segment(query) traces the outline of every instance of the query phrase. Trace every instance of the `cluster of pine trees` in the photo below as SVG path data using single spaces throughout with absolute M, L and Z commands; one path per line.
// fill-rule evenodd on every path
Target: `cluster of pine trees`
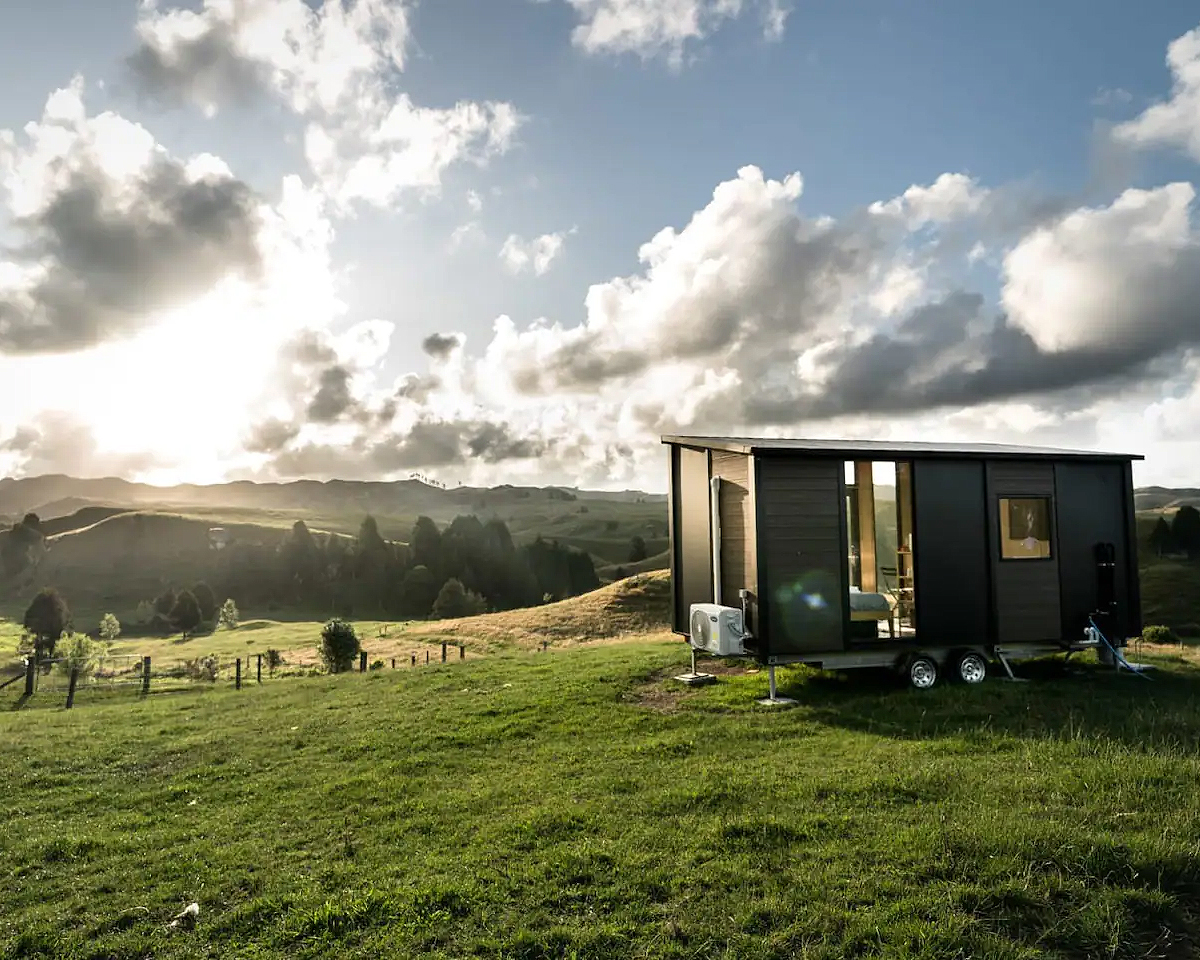
M 1150 535 L 1149 544 L 1158 556 L 1180 553 L 1185 553 L 1191 560 L 1200 557 L 1200 511 L 1189 505 L 1184 505 L 1177 510 L 1169 524 L 1161 514 Z
M 239 606 L 287 606 L 340 617 L 413 619 L 431 616 L 453 616 L 530 606 L 582 593 L 600 586 L 590 555 L 540 537 L 530 544 L 516 546 L 505 523 L 497 518 L 482 523 L 475 515 L 459 516 L 442 531 L 428 516 L 417 519 L 406 545 L 384 540 L 373 517 L 365 517 L 356 537 L 312 533 L 303 521 L 298 521 L 277 549 L 234 543 L 224 551 L 214 581 L 221 595 L 235 598 Z

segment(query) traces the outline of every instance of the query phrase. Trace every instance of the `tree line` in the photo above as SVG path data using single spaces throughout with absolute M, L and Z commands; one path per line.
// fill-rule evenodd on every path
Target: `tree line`
M 1184 505 L 1177 510 L 1169 524 L 1161 514 L 1149 536 L 1149 546 L 1159 556 L 1184 552 L 1190 559 L 1200 558 L 1200 511 L 1189 505 Z
M 276 544 L 235 541 L 206 555 L 193 574 L 198 582 L 171 585 L 156 596 L 143 598 L 134 622 L 155 632 L 189 632 L 207 624 L 216 627 L 219 613 L 217 597 L 230 598 L 243 608 L 304 610 L 325 617 L 399 619 L 461 616 L 490 611 L 526 607 L 583 593 L 600 586 L 590 554 L 541 537 L 517 547 L 506 524 L 498 518 L 483 522 L 475 515 L 459 516 L 443 530 L 428 516 L 417 518 L 406 544 L 384 540 L 373 517 L 365 516 L 355 537 L 313 532 L 300 520 Z M 0 537 L 0 562 L 9 577 L 35 568 L 46 548 L 39 519 L 32 513 Z
M 231 549 L 231 581 L 225 592 L 246 604 L 266 601 L 323 609 L 338 617 L 418 619 L 433 616 L 454 616 L 531 606 L 587 592 L 600 584 L 589 554 L 540 537 L 518 548 L 504 522 L 498 518 L 482 522 L 474 515 L 459 516 L 442 531 L 428 516 L 417 518 L 406 545 L 388 541 L 380 535 L 375 519 L 367 515 L 354 539 L 332 534 L 314 535 L 303 521 L 297 521 L 265 567 L 256 565 L 268 559 L 252 546 L 239 552 L 236 543 Z

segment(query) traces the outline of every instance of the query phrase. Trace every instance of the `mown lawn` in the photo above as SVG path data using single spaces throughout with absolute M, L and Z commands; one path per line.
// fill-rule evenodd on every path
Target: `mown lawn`
M 782 674 L 780 691 L 802 700 L 793 709 L 761 708 L 765 674 L 728 674 L 715 686 L 683 691 L 669 676 L 687 667 L 681 643 L 586 647 L 552 654 L 510 653 L 418 670 L 279 680 L 242 690 L 81 699 L 70 713 L 37 697 L 15 711 L 16 696 L 0 695 L 0 780 L 5 784 L 0 845 L 0 957 L 467 957 L 500 958 L 725 957 L 1186 957 L 1200 896 L 1200 666 L 1163 652 L 1153 682 L 1088 666 L 1065 676 L 1055 664 L 1026 669 L 1034 681 L 915 691 L 864 675 L 843 680 L 799 671 Z M 194 899 L 202 911 L 195 930 L 168 930 L 168 920 Z

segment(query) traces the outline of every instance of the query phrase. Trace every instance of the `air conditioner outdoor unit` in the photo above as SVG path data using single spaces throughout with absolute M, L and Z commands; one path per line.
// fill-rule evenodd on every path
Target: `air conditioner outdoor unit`
M 745 635 L 741 610 L 712 603 L 697 603 L 690 606 L 690 643 L 693 648 L 717 656 L 739 656 L 745 653 L 743 642 Z

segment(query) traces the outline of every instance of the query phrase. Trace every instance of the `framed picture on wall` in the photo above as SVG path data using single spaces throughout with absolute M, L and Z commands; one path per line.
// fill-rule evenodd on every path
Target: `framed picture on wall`
M 1014 498 L 1007 501 L 1008 511 L 1009 536 L 1012 540 L 1050 542 L 1050 529 L 1048 500 L 1041 498 Z

